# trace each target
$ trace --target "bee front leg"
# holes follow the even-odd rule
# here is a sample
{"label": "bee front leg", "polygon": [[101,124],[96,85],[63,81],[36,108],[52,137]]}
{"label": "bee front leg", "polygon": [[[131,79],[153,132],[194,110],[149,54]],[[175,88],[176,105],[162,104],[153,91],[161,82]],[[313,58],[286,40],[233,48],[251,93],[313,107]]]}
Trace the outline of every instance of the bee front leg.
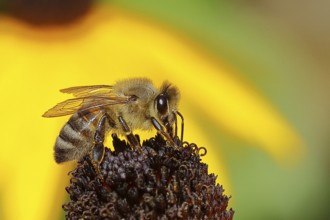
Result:
{"label": "bee front leg", "polygon": [[100,119],[97,125],[96,130],[94,136],[94,141],[95,143],[93,148],[90,153],[91,160],[94,167],[98,175],[100,175],[100,173],[99,166],[103,159],[105,150],[104,147],[105,128],[105,123],[108,117],[107,114],[104,114]]}
{"label": "bee front leg", "polygon": [[134,135],[124,119],[123,118],[122,116],[119,116],[118,119],[122,127],[122,128],[126,135],[126,137],[131,146],[135,149],[136,149],[141,152],[142,151],[140,143],[136,137]]}
{"label": "bee front leg", "polygon": [[176,143],[174,141],[170,134],[164,130],[163,126],[158,122],[156,118],[152,117],[151,116],[151,121],[154,127],[155,127],[159,134],[163,136],[170,144],[172,146],[176,149],[178,149],[178,147]]}

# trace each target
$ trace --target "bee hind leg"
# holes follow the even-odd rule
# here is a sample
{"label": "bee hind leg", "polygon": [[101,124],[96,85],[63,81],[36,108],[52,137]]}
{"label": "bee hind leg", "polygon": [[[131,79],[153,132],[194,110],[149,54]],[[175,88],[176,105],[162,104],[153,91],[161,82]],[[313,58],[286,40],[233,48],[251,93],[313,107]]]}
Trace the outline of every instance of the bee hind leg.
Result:
{"label": "bee hind leg", "polygon": [[91,160],[96,172],[99,177],[100,175],[100,173],[99,166],[103,159],[105,150],[104,147],[105,128],[105,123],[108,118],[107,114],[104,114],[100,119],[98,122],[94,136],[94,146],[91,151],[90,154]]}
{"label": "bee hind leg", "polygon": [[126,135],[126,137],[128,141],[133,148],[138,150],[140,153],[142,150],[142,148],[139,141],[138,140],[134,135],[124,119],[123,118],[122,116],[119,116],[118,119],[122,127],[122,128]]}

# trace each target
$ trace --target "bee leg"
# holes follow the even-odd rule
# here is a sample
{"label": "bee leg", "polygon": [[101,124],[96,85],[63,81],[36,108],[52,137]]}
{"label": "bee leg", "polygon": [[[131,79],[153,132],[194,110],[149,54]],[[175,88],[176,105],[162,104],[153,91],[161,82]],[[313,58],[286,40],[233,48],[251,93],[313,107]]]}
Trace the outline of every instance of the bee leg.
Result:
{"label": "bee leg", "polygon": [[100,164],[103,159],[105,150],[104,151],[104,146],[103,141],[104,143],[105,129],[105,123],[107,119],[107,114],[104,114],[100,119],[97,125],[96,130],[94,136],[94,141],[95,143],[93,148],[90,154],[91,160],[96,171],[99,176],[100,176],[99,164]]}
{"label": "bee leg", "polygon": [[128,126],[126,122],[121,115],[120,117],[119,115],[118,119],[126,135],[126,137],[131,146],[132,146],[140,152],[142,151],[140,143],[137,139],[133,134],[131,130]]}
{"label": "bee leg", "polygon": [[151,116],[151,121],[154,127],[155,127],[159,134],[163,136],[166,140],[170,142],[170,145],[174,147],[176,149],[178,149],[178,147],[176,143],[174,141],[170,134],[165,131],[162,125],[158,122],[156,118],[152,117]]}
{"label": "bee leg", "polygon": [[181,117],[181,142],[183,142],[184,130],[184,118],[182,114],[180,112],[176,111],[176,114],[179,115],[180,119]]}

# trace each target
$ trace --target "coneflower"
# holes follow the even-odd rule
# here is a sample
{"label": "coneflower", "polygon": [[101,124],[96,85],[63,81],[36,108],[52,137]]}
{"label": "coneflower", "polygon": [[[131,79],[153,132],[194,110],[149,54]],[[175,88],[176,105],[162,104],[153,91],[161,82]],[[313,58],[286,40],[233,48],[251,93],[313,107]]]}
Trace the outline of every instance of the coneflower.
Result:
{"label": "coneflower", "polygon": [[142,152],[132,150],[126,142],[113,135],[113,142],[114,150],[106,149],[104,158],[100,166],[100,175],[96,173],[88,155],[79,162],[77,168],[71,172],[72,177],[69,185],[66,189],[70,196],[71,201],[63,205],[63,209],[67,212],[66,219],[192,219],[210,219],[229,220],[233,218],[234,211],[227,208],[229,198],[225,195],[222,186],[216,183],[217,176],[208,173],[208,166],[199,159],[206,152],[205,148],[200,148],[193,144],[185,143],[177,150],[168,146],[165,140],[158,135],[154,138],[144,141],[142,145]]}

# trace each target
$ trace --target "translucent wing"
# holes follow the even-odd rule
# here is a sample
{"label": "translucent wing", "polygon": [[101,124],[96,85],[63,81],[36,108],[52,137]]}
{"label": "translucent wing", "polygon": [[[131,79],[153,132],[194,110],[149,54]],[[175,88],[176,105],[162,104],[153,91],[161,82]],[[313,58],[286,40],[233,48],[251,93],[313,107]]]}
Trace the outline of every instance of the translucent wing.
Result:
{"label": "translucent wing", "polygon": [[97,110],[106,106],[118,104],[124,104],[135,100],[136,99],[129,96],[124,97],[108,96],[88,96],[86,97],[81,97],[70,99],[69,99],[58,104],[43,114],[43,117],[56,117],[68,115],[72,114],[78,111],[83,111],[90,110],[88,111]]}
{"label": "translucent wing", "polygon": [[82,86],[72,87],[59,90],[64,93],[67,93],[71,94],[76,97],[83,97],[101,95],[105,95],[109,96],[112,92],[112,86],[110,85],[94,85],[90,86]]}

